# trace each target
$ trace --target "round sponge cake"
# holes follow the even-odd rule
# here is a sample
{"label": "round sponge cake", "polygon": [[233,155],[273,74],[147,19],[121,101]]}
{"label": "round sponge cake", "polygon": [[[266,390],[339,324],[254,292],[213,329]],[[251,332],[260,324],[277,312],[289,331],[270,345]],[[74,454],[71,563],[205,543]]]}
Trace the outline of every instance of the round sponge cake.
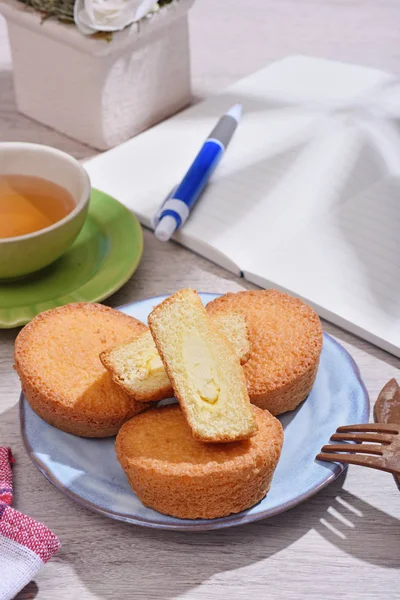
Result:
{"label": "round sponge cake", "polygon": [[144,405],[137,403],[115,384],[99,358],[99,353],[110,347],[126,342],[148,328],[142,322],[113,309],[99,304],[75,303],[41,313],[22,329],[15,342],[15,367],[20,377],[23,391],[33,410],[47,422],[67,432],[86,437],[103,437],[115,435],[123,423],[144,409]]}
{"label": "round sponge cake", "polygon": [[259,502],[269,490],[273,474],[278,462],[283,442],[283,431],[280,422],[269,413],[252,406],[258,428],[257,432],[251,439],[223,444],[199,442],[195,439],[179,405],[171,405],[146,412],[132,419],[123,426],[117,436],[116,445],[117,457],[127,476],[131,487],[143,504],[162,513],[185,519],[211,519],[239,512]]}
{"label": "round sponge cake", "polygon": [[323,341],[321,324],[318,315],[307,305],[300,300],[284,293],[272,289],[229,293],[214,300],[207,305],[207,311],[211,314],[228,310],[241,312],[246,318],[251,349],[249,359],[244,367],[248,390],[251,401],[258,406],[276,415],[295,409],[307,396],[311,390],[316,376]]}

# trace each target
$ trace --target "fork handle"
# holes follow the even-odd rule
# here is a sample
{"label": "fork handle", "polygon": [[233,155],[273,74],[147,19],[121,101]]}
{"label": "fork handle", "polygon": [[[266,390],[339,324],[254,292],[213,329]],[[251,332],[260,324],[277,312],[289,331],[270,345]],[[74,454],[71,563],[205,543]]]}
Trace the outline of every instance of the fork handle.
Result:
{"label": "fork handle", "polygon": [[317,460],[332,462],[344,463],[367,467],[372,468],[390,473],[396,476],[400,477],[400,468],[391,468],[382,463],[381,459],[371,456],[365,456],[349,455],[342,453],[321,453],[316,456]]}

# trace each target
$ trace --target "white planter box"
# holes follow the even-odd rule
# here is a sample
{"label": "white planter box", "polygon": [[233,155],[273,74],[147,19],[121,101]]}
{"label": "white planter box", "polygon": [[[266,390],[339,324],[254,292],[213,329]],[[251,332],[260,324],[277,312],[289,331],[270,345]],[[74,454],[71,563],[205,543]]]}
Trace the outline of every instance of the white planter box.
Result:
{"label": "white planter box", "polygon": [[13,62],[15,94],[18,110],[28,116],[80,141],[102,150],[110,148],[135,135],[174,113],[191,101],[188,26],[187,12],[195,0],[180,0],[164,7],[151,17],[113,35],[112,42],[85,37],[72,25],[64,25],[53,19],[42,22],[39,14],[15,0],[0,0],[0,11],[7,20]]}

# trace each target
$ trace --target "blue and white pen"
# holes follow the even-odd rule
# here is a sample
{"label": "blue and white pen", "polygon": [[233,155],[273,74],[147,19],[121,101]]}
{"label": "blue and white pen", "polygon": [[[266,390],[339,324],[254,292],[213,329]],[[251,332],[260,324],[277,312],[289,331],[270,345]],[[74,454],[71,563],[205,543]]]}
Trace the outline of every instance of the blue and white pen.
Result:
{"label": "blue and white pen", "polygon": [[154,216],[153,221],[156,237],[162,241],[168,241],[175,231],[185,223],[192,209],[222,157],[232,137],[241,118],[242,108],[240,104],[236,104],[226,113],[220,119],[208,137],[180,184],[174,189]]}

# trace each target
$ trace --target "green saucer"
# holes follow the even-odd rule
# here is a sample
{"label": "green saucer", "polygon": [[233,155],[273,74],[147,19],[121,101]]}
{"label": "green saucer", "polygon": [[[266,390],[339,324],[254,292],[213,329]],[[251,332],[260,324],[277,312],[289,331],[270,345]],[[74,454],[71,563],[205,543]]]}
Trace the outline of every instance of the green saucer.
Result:
{"label": "green saucer", "polygon": [[138,266],[143,251],[143,238],[141,226],[133,214],[120,203],[108,195],[97,190],[92,190],[90,205],[87,219],[83,228],[70,250],[54,263],[41,271],[18,281],[0,282],[0,328],[10,328],[26,324],[38,313],[67,303],[84,301],[91,302],[103,300],[119,289],[131,276]]}

